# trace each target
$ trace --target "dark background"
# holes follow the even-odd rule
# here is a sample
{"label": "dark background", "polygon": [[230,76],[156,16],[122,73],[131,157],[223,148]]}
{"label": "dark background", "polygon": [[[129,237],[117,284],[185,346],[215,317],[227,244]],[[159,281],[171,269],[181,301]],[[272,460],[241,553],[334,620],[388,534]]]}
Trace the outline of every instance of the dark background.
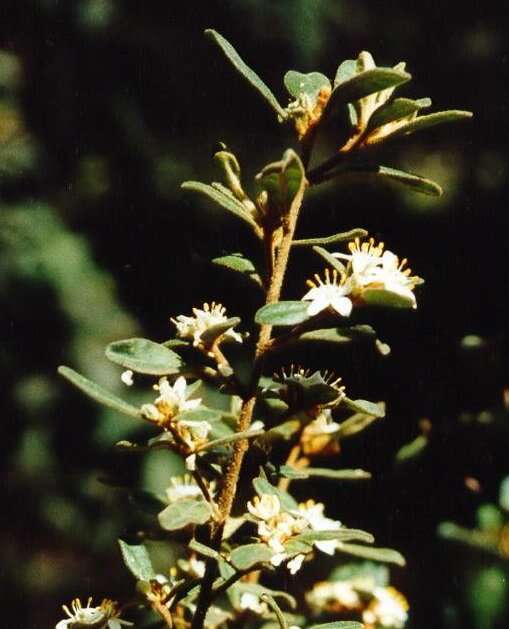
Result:
{"label": "dark background", "polygon": [[[0,280],[2,457],[6,490],[1,535],[3,589],[2,627],[48,627],[60,617],[59,605],[76,595],[126,596],[133,584],[121,566],[114,540],[129,527],[130,512],[125,493],[98,484],[96,477],[114,472],[154,488],[165,482],[155,458],[135,467],[111,455],[111,444],[137,431],[135,425],[89,403],[56,378],[56,365],[66,362],[106,386],[119,389],[117,369],[106,363],[101,351],[107,341],[139,334],[161,341],[173,334],[167,319],[207,300],[222,300],[230,313],[248,319],[259,304],[257,296],[209,263],[210,258],[230,251],[256,251],[247,231],[216,209],[180,189],[181,180],[219,178],[211,158],[216,141],[223,140],[240,159],[247,188],[259,169],[296,143],[292,130],[277,124],[271,110],[231,68],[202,32],[209,26],[223,33],[285,104],[282,80],[285,70],[320,71],[332,77],[339,63],[367,48],[381,66],[405,60],[414,80],[400,90],[402,96],[434,98],[433,110],[456,108],[474,111],[473,121],[434,129],[408,138],[387,155],[386,164],[405,167],[437,180],[446,191],[440,200],[382,187],[326,185],[309,193],[298,235],[321,235],[360,226],[402,255],[427,282],[419,291],[417,312],[374,312],[364,315],[393,350],[386,359],[358,350],[307,357],[311,366],[332,366],[355,396],[387,400],[388,416],[381,424],[344,446],[341,465],[370,468],[376,478],[368,484],[336,489],[332,515],[351,525],[374,531],[380,545],[398,547],[408,558],[408,568],[394,571],[393,582],[411,601],[411,627],[507,627],[507,610],[494,625],[476,619],[465,587],[475,568],[489,559],[438,539],[435,528],[443,519],[472,526],[477,505],[497,500],[499,482],[507,472],[508,417],[502,392],[507,383],[507,161],[508,61],[504,4],[376,2],[345,0],[256,0],[176,3],[102,0],[9,2],[0,3]],[[286,298],[301,298],[305,279],[321,267],[311,254],[299,251],[291,260]],[[394,454],[417,435],[423,417],[433,423],[429,446],[417,460],[396,467]],[[469,476],[479,482],[478,492],[464,485]],[[328,487],[312,489],[317,497],[326,496]],[[331,140],[318,156],[335,148]]]}

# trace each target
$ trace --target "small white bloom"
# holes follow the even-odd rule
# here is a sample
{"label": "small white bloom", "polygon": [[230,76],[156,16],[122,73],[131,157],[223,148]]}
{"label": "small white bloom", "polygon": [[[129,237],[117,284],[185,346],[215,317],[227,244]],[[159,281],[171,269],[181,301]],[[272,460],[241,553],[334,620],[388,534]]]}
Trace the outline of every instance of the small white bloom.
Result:
{"label": "small white bloom", "polygon": [[248,609],[258,614],[263,615],[268,613],[269,611],[268,605],[263,601],[260,600],[260,597],[253,593],[249,592],[244,592],[241,596],[239,601],[239,605],[240,609]]}
{"label": "small white bloom", "polygon": [[116,602],[108,599],[104,599],[99,606],[95,607],[91,605],[93,599],[89,598],[85,607],[81,603],[80,599],[74,599],[71,604],[71,609],[64,604],[63,608],[68,618],[58,622],[55,629],[73,629],[79,627],[93,626],[96,629],[121,629],[121,625],[130,626],[134,624],[119,618],[120,613]]}
{"label": "small white bloom", "polygon": [[310,607],[319,611],[336,611],[338,606],[344,609],[355,609],[361,605],[361,600],[359,595],[352,584],[346,581],[338,581],[330,582],[326,581],[315,584],[312,590],[306,594],[306,600]]}
{"label": "small white bloom", "polygon": [[[321,503],[315,503],[313,500],[309,500],[305,503],[299,504],[298,515],[306,520],[312,530],[317,531],[334,531],[341,528],[341,523],[324,516],[324,505]],[[334,554],[338,544],[337,540],[323,540],[321,541],[315,541],[314,544],[318,549],[327,554],[332,555]]]}
{"label": "small white bloom", "polygon": [[374,239],[370,238],[367,242],[360,243],[360,239],[357,238],[348,244],[350,254],[336,253],[331,254],[335,257],[347,260],[351,263],[351,281],[354,289],[364,286],[374,281],[374,276],[382,263],[382,255],[384,247],[383,241],[376,246]]}
{"label": "small white bloom", "polygon": [[403,629],[408,618],[408,603],[402,594],[391,587],[384,588],[378,587],[373,591],[374,597],[370,604],[363,614],[363,620],[365,623],[389,629]]}
{"label": "small white bloom", "polygon": [[413,291],[416,285],[422,283],[422,279],[416,276],[411,276],[411,270],[408,268],[404,270],[407,260],[403,259],[400,264],[398,257],[390,251],[386,251],[382,257],[382,266],[378,271],[376,280],[382,284],[385,290],[395,293],[409,299],[412,303],[412,307],[416,309],[416,300]]}
{"label": "small white bloom", "polygon": [[158,383],[154,387],[160,394],[153,404],[143,404],[141,411],[145,418],[158,423],[163,423],[172,419],[177,415],[182,412],[195,409],[201,405],[201,398],[190,400],[187,399],[186,391],[187,385],[185,378],[180,375],[172,386],[166,377],[161,378]]}
{"label": "small white bloom", "polygon": [[170,480],[170,485],[166,490],[166,496],[169,504],[173,504],[182,500],[201,498],[202,494],[201,490],[192,477],[186,474],[184,477],[172,477]]}
{"label": "small white bloom", "polygon": [[352,308],[352,301],[348,296],[351,292],[351,287],[349,283],[343,275],[340,279],[335,268],[332,272],[332,279],[328,268],[325,271],[325,282],[322,281],[318,274],[314,275],[316,283],[309,279],[307,283],[311,288],[302,298],[302,301],[311,301],[307,311],[310,316],[314,316],[323,310],[330,307],[339,314],[346,317],[350,315]]}
{"label": "small white bloom", "polygon": [[121,375],[121,381],[127,386],[132,386],[134,382],[133,379],[133,371],[131,370],[125,370]]}
{"label": "small white bloom", "polygon": [[287,566],[289,570],[292,575],[296,574],[300,569],[305,558],[305,554],[298,554],[288,562]]}
{"label": "small white bloom", "polygon": [[[219,303],[212,302],[211,304],[203,303],[203,309],[193,308],[193,316],[179,315],[171,320],[175,325],[177,329],[177,335],[181,338],[189,338],[193,340],[193,345],[198,346],[202,343],[202,336],[206,331],[215,326],[224,323],[228,318],[226,315],[226,309]],[[224,337],[228,337],[238,342],[242,343],[242,336],[231,328],[224,333]]]}
{"label": "small white bloom", "polygon": [[252,503],[248,501],[247,505],[248,511],[255,517],[265,521],[275,517],[280,513],[280,507],[281,507],[279,499],[276,495],[268,494],[263,494],[262,497],[255,496]]}

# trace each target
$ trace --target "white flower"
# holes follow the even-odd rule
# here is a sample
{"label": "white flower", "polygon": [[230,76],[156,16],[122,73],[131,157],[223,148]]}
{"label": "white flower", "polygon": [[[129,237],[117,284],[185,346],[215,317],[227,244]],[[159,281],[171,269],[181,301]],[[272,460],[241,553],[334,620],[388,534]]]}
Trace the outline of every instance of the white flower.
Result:
{"label": "white flower", "polygon": [[390,629],[402,629],[407,621],[408,615],[408,603],[402,594],[391,587],[384,588],[378,587],[373,591],[374,597],[370,604],[363,614],[363,621],[367,624]]}
{"label": "white flower", "polygon": [[[189,338],[193,340],[193,345],[198,346],[202,343],[202,336],[206,331],[215,326],[224,323],[228,318],[226,315],[226,309],[219,303],[212,302],[211,304],[203,303],[203,309],[193,308],[193,312],[194,316],[179,315],[171,320],[175,325],[177,329],[177,335],[181,338]],[[242,343],[242,336],[231,328],[224,333],[225,337],[231,338],[238,342]]]}
{"label": "white flower", "polygon": [[382,255],[384,247],[383,241],[376,246],[374,239],[370,238],[368,242],[360,243],[359,237],[347,244],[351,254],[335,253],[331,254],[337,258],[348,260],[351,264],[351,280],[353,290],[367,285],[374,281],[374,276],[382,263]]}
{"label": "white flower", "polygon": [[202,491],[191,476],[186,474],[184,477],[172,477],[170,480],[170,485],[166,490],[166,495],[168,503],[171,504],[184,500],[200,498],[202,497]]}
{"label": "white flower", "polygon": [[[306,520],[312,530],[317,531],[334,531],[341,529],[341,523],[324,516],[324,505],[321,503],[316,503],[312,500],[309,500],[305,503],[299,504],[298,512],[295,513]],[[315,541],[314,544],[318,549],[327,554],[332,555],[334,554],[338,544],[338,540],[329,540]]]}
{"label": "white flower", "polygon": [[422,283],[422,279],[416,276],[411,276],[411,269],[408,268],[403,270],[408,260],[404,259],[400,262],[397,256],[390,251],[386,251],[382,257],[382,266],[377,272],[375,281],[380,282],[385,290],[402,296],[408,299],[412,302],[412,307],[416,309],[416,302],[413,290],[417,284]]}
{"label": "white flower", "polygon": [[177,415],[182,412],[195,409],[201,405],[201,399],[188,400],[186,393],[187,384],[184,377],[180,376],[175,382],[173,386],[169,384],[167,377],[160,378],[158,385],[153,386],[160,394],[153,404],[144,404],[141,409],[142,414],[148,419],[157,423],[164,423],[172,419]]}
{"label": "white flower", "polygon": [[134,381],[133,380],[133,371],[131,370],[125,370],[121,375],[121,381],[127,386],[132,386]]}
{"label": "white flower", "polygon": [[332,279],[328,268],[325,271],[325,282],[322,281],[318,274],[314,275],[316,283],[309,279],[307,283],[311,288],[302,298],[302,301],[311,301],[307,311],[310,316],[314,316],[323,310],[330,307],[342,316],[346,317],[350,315],[352,308],[352,301],[347,295],[351,293],[351,286],[344,276],[338,277],[338,272],[334,269],[332,272]]}
{"label": "white flower", "polygon": [[276,495],[268,494],[263,494],[262,497],[255,496],[252,503],[248,501],[247,505],[248,511],[255,517],[265,521],[272,519],[280,513],[280,503],[279,499]]}
{"label": "white flower", "polygon": [[361,599],[351,583],[343,581],[326,582],[316,583],[311,591],[306,594],[306,600],[310,606],[318,611],[339,611],[337,607],[349,610],[354,609],[361,605]]}
{"label": "white flower", "polygon": [[249,609],[257,614],[262,615],[267,614],[269,611],[268,605],[264,602],[260,600],[260,597],[253,593],[249,592],[244,592],[241,596],[239,602],[239,607],[244,610]]}
{"label": "white flower", "polygon": [[89,598],[85,607],[83,607],[80,599],[74,599],[71,604],[71,609],[64,604],[63,608],[68,618],[58,622],[55,629],[79,629],[91,626],[97,629],[121,629],[121,625],[130,626],[134,624],[119,618],[120,613],[116,602],[105,598],[98,607],[92,607],[92,598]]}
{"label": "white flower", "polygon": [[287,563],[287,567],[292,575],[296,574],[300,569],[305,558],[305,554],[299,554],[294,557]]}
{"label": "white flower", "polygon": [[301,434],[300,441],[304,454],[315,454],[327,452],[336,452],[340,450],[337,442],[334,437],[340,427],[338,423],[333,421],[330,409],[323,409],[317,418],[305,426]]}

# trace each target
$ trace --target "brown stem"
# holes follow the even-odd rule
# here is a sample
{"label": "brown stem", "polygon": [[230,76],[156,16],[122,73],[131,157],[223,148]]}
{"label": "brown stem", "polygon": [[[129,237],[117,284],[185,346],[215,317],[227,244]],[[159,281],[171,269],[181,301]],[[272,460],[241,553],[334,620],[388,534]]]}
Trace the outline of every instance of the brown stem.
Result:
{"label": "brown stem", "polygon": [[[266,304],[276,303],[280,296],[286,271],[293,238],[304,194],[309,182],[305,179],[299,190],[295,196],[287,213],[283,218],[282,223],[283,236],[277,252],[266,296]],[[219,547],[225,522],[230,514],[235,496],[242,463],[249,444],[247,438],[234,442],[231,460],[225,476],[223,486],[219,496],[218,503],[220,519],[214,526],[213,533],[214,547]],[[266,346],[270,341],[272,330],[272,325],[262,324],[260,330],[255,353],[255,365],[252,379],[249,389],[249,393],[244,400],[240,413],[237,428],[238,432],[247,431],[251,423],[256,400],[256,389],[260,377]],[[216,571],[216,563],[212,560],[208,560],[206,569],[197,603],[197,607],[192,624],[192,629],[202,629],[206,613],[213,596],[212,586]]]}

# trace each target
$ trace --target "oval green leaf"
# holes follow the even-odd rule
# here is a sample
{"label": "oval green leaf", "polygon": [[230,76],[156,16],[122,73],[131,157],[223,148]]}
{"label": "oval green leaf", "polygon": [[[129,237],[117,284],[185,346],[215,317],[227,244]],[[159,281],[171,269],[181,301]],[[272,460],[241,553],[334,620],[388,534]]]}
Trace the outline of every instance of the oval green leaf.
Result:
{"label": "oval green leaf", "polygon": [[172,531],[181,529],[191,524],[201,525],[206,523],[211,517],[211,509],[208,503],[203,500],[182,500],[168,506],[157,516],[161,527],[165,530]]}
{"label": "oval green leaf", "polygon": [[306,94],[312,98],[314,98],[323,87],[331,88],[331,84],[328,78],[324,75],[318,72],[313,72],[306,74],[291,70],[284,75],[284,84],[291,96],[296,98],[301,94]]}
{"label": "oval green leaf", "polygon": [[265,324],[279,326],[293,326],[302,323],[310,318],[307,312],[310,303],[300,301],[283,301],[272,304],[268,304],[259,309],[254,317],[257,324]]}
{"label": "oval green leaf", "polygon": [[241,546],[236,548],[231,552],[230,559],[231,564],[238,570],[246,570],[258,564],[269,562],[274,552],[266,544],[258,543],[254,543]]}
{"label": "oval green leaf", "polygon": [[337,549],[340,552],[384,563],[392,563],[400,566],[404,566],[406,562],[403,556],[398,551],[387,548],[380,548],[368,546],[363,546],[355,544],[341,543]]}
{"label": "oval green leaf", "polygon": [[161,376],[165,375],[178,373],[182,365],[182,360],[179,355],[174,352],[164,345],[142,338],[132,338],[113,342],[108,345],[105,352],[107,358],[116,364],[139,373]]}
{"label": "oval green leaf", "polygon": [[356,411],[362,413],[373,416],[379,418],[385,417],[385,409],[381,405],[365,400],[360,399],[354,400],[349,399],[348,397],[343,397],[343,403],[351,409]]}
{"label": "oval green leaf", "polygon": [[118,540],[123,560],[126,566],[135,577],[137,579],[143,581],[148,581],[156,577],[156,573],[154,569],[146,547],[142,544],[138,545],[130,545],[120,539]]}
{"label": "oval green leaf", "polygon": [[96,401],[106,406],[132,417],[141,417],[141,411],[136,407],[126,402],[114,394],[110,392],[68,367],[60,366],[57,372],[69,381],[84,393]]}

